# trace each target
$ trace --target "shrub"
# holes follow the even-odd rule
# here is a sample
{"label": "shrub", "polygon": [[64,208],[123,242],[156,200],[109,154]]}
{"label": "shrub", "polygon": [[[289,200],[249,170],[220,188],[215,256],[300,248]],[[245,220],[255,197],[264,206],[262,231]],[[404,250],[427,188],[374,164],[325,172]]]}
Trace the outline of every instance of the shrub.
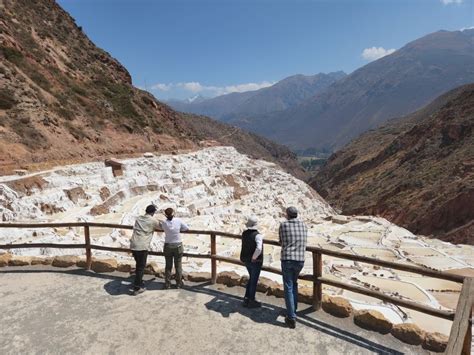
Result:
{"label": "shrub", "polygon": [[22,53],[14,48],[9,47],[5,47],[1,47],[3,55],[5,59],[18,66],[22,63],[24,57]]}
{"label": "shrub", "polygon": [[0,109],[7,110],[12,108],[16,103],[16,102],[13,97],[13,93],[9,90],[4,88],[0,90]]}

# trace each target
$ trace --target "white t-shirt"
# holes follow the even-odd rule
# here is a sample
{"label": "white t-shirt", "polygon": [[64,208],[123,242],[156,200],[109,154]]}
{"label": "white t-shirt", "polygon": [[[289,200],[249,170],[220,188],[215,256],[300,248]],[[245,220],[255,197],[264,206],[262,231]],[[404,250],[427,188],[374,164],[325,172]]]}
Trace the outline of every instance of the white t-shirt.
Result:
{"label": "white t-shirt", "polygon": [[174,217],[171,221],[167,219],[167,220],[160,222],[161,227],[165,233],[165,243],[182,243],[180,232],[189,230],[188,226],[178,218]]}

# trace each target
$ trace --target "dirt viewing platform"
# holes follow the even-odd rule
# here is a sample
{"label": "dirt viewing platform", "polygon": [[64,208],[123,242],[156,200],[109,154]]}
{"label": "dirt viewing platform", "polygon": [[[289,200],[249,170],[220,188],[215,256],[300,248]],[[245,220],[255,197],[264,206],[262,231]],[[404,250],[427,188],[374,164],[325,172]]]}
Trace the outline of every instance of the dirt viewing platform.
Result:
{"label": "dirt viewing platform", "polygon": [[130,296],[131,275],[118,272],[100,274],[77,268],[61,269],[43,265],[0,269],[0,296],[2,303],[0,326],[0,354],[29,353],[122,353],[286,353],[339,354],[419,354],[430,353],[418,346],[410,346],[389,335],[384,335],[357,327],[350,318],[340,319],[321,311],[313,312],[311,306],[300,304],[296,329],[288,329],[284,323],[284,299],[258,294],[264,306],[259,309],[244,309],[241,304],[244,287],[232,287],[216,284],[186,282],[185,288],[165,290],[163,280],[151,275],[145,275],[147,291],[137,296]]}

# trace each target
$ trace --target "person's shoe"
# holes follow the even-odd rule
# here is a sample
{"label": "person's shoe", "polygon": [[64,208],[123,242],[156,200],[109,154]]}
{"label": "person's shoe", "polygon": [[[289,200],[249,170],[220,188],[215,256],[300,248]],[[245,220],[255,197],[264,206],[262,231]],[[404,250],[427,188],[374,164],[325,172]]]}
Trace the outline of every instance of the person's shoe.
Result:
{"label": "person's shoe", "polygon": [[248,307],[249,308],[258,308],[262,306],[262,303],[258,301],[254,300],[249,300]]}
{"label": "person's shoe", "polygon": [[248,307],[249,305],[249,300],[248,298],[244,298],[242,305],[244,307]]}
{"label": "person's shoe", "polygon": [[165,284],[164,288],[166,289],[170,289],[171,285],[172,284],[168,281],[166,281]]}
{"label": "person's shoe", "polygon": [[136,296],[144,292],[145,292],[145,288],[138,288],[140,289],[135,289],[132,293],[133,296]]}
{"label": "person's shoe", "polygon": [[179,288],[183,288],[184,284],[184,282],[180,281],[182,282],[178,282],[176,285],[176,288],[181,289]]}
{"label": "person's shoe", "polygon": [[289,317],[285,317],[285,324],[291,329],[295,329],[296,325],[296,320],[288,318]]}

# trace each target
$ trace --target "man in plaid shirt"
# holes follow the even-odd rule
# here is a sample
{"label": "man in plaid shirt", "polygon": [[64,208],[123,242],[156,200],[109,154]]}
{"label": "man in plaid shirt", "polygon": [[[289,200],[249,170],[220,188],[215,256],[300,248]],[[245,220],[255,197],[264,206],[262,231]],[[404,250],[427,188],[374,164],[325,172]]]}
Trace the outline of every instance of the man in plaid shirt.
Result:
{"label": "man in plaid shirt", "polygon": [[291,328],[295,328],[296,324],[296,313],[298,298],[298,277],[304,265],[306,245],[307,245],[307,228],[303,221],[298,219],[298,210],[294,207],[290,207],[286,209],[287,220],[281,223],[279,229],[279,242],[281,246],[281,263],[283,278],[285,300],[287,311],[287,315],[284,322]]}

